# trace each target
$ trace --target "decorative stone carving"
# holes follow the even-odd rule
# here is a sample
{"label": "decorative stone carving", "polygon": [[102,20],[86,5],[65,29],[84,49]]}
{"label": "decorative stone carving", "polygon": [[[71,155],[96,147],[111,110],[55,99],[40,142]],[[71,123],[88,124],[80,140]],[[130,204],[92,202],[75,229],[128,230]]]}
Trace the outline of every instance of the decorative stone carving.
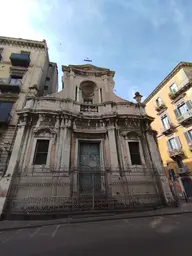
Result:
{"label": "decorative stone carving", "polygon": [[35,128],[33,131],[36,137],[44,137],[46,138],[54,136],[56,133],[57,132],[53,129],[49,127],[38,127],[40,128]]}
{"label": "decorative stone carving", "polygon": [[30,87],[29,86],[29,90],[28,95],[30,96],[34,96],[35,97],[37,95],[39,90],[38,89],[36,84],[34,85]]}
{"label": "decorative stone carving", "polygon": [[139,140],[141,136],[141,133],[140,133],[133,131],[124,131],[120,133],[122,134],[121,135],[127,140],[127,139],[132,140]]}
{"label": "decorative stone carving", "polygon": [[24,109],[34,108],[33,107],[34,103],[34,99],[28,99],[26,102],[25,107],[24,105]]}

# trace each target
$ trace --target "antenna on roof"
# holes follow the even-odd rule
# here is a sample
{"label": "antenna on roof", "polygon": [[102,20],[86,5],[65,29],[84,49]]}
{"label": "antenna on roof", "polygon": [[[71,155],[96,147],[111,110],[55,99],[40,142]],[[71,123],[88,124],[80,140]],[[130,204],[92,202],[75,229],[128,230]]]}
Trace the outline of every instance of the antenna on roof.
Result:
{"label": "antenna on roof", "polygon": [[86,62],[92,62],[92,60],[87,57],[87,58],[83,60]]}

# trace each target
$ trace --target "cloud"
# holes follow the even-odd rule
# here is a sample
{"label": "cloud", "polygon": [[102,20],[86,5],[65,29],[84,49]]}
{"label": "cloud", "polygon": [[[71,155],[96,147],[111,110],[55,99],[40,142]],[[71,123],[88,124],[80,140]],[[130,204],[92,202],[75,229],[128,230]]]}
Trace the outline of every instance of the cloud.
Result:
{"label": "cloud", "polygon": [[3,12],[1,12],[1,19],[6,22],[6,26],[0,26],[0,34],[6,36],[19,37],[37,40],[47,39],[49,50],[50,60],[57,62],[59,69],[59,81],[62,75],[61,65],[76,64],[83,64],[83,60],[86,56],[92,59],[94,65],[106,67],[116,71],[115,81],[117,94],[121,97],[131,99],[136,90],[145,95],[149,94],[156,85],[161,82],[167,73],[180,61],[190,60],[192,56],[191,52],[192,32],[191,28],[192,20],[190,11],[192,7],[192,3],[189,1],[184,5],[182,0],[91,0],[1,0],[3,8]]}

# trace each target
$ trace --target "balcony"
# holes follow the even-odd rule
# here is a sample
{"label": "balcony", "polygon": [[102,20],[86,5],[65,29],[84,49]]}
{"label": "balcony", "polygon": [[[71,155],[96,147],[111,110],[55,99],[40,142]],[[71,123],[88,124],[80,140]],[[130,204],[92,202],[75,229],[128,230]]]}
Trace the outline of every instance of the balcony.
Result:
{"label": "balcony", "polygon": [[158,112],[162,112],[163,110],[167,109],[166,105],[164,103],[160,104],[162,105],[156,106],[155,110]]}
{"label": "balcony", "polygon": [[161,130],[162,134],[167,135],[173,133],[175,128],[173,124],[170,124],[165,127],[165,125]]}
{"label": "balcony", "polygon": [[11,62],[12,66],[28,67],[30,62],[30,55],[28,54],[24,54],[12,53],[10,57]]}
{"label": "balcony", "polygon": [[169,96],[171,100],[173,100],[177,98],[179,96],[185,92],[190,88],[191,88],[192,84],[192,81],[190,79],[186,79],[189,81],[186,82],[185,80],[184,83],[177,91],[175,90],[169,93]]}
{"label": "balcony", "polygon": [[181,124],[188,123],[191,121],[192,117],[192,109],[191,109],[187,111],[181,115],[177,117],[178,124],[179,123]]}
{"label": "balcony", "polygon": [[80,108],[80,112],[87,112],[91,114],[93,113],[97,113],[98,111],[98,106],[90,104],[81,104]]}
{"label": "balcony", "polygon": [[179,90],[177,91],[173,91],[169,93],[169,96],[171,100],[173,100],[179,96],[180,94]]}
{"label": "balcony", "polygon": [[184,155],[184,153],[182,149],[183,148],[176,148],[178,149],[173,149],[168,151],[169,155],[169,157],[173,158],[172,157],[174,158],[175,157]]}
{"label": "balcony", "polygon": [[9,79],[11,78],[0,78],[0,89],[2,93],[6,92],[10,92],[19,93],[20,91],[21,85],[22,87],[22,83],[19,79],[14,82],[11,80]]}

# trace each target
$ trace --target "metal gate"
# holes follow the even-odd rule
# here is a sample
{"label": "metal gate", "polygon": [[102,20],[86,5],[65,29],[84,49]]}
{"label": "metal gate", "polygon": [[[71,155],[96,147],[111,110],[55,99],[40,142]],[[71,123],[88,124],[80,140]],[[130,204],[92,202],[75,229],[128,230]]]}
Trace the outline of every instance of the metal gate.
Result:
{"label": "metal gate", "polygon": [[[120,170],[113,172],[109,170],[104,170],[94,169],[88,172],[80,170],[70,170],[67,172],[58,172],[50,170],[49,171],[20,173],[16,173],[12,179],[12,183],[7,196],[6,204],[4,210],[5,215],[10,214],[16,215],[21,214],[35,215],[40,214],[59,214],[77,212],[99,210],[105,210],[114,211],[118,209],[133,209],[156,206],[163,203],[163,196],[159,190],[158,186],[159,174],[153,170],[145,168],[140,169],[132,168],[125,171],[120,171]],[[81,183],[81,179],[84,179],[84,186],[82,191]]]}

